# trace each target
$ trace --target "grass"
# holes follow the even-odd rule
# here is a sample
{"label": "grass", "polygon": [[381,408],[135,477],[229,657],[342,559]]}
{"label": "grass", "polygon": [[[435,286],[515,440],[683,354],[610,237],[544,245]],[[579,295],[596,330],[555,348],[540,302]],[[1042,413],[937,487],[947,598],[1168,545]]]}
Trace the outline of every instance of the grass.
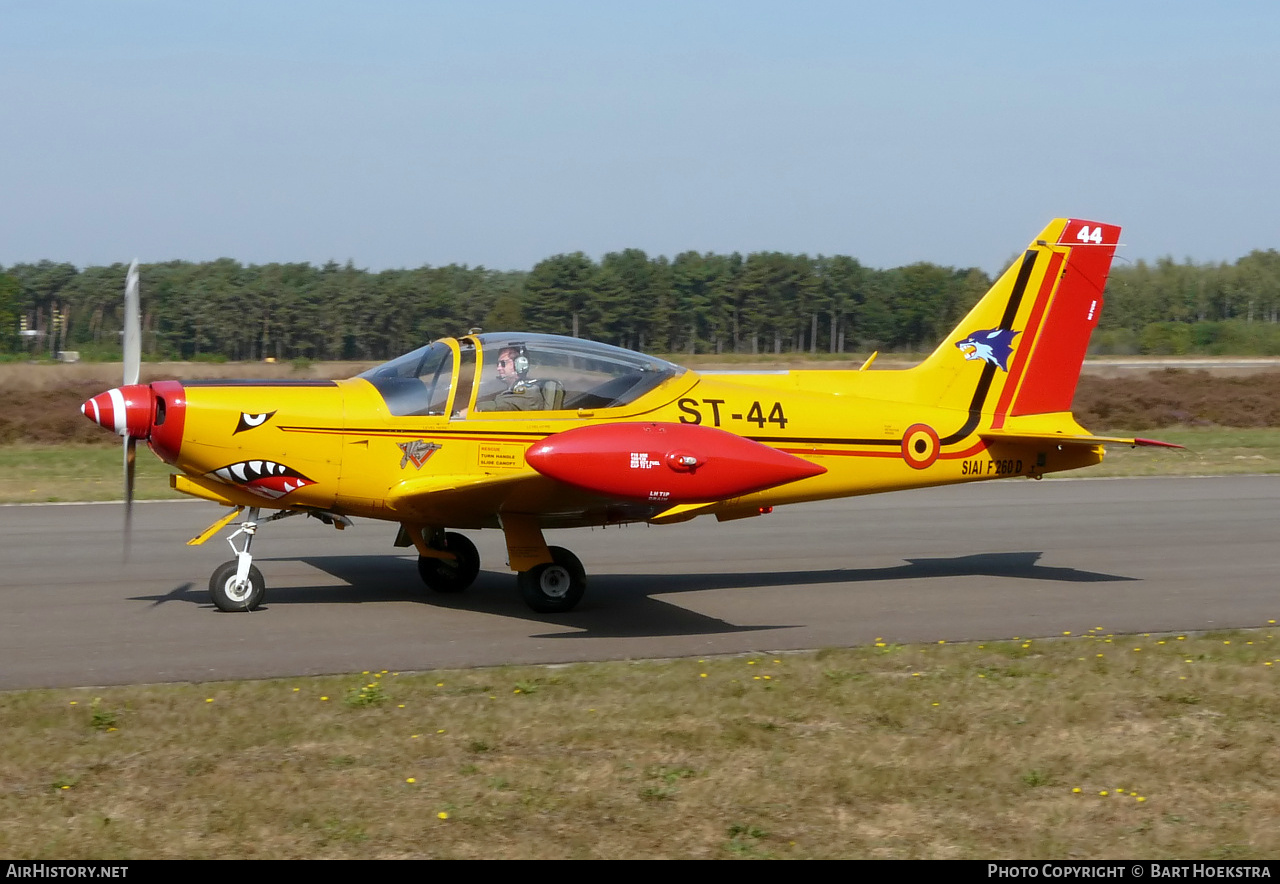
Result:
{"label": "grass", "polygon": [[880,640],[872,647],[797,654],[418,673],[381,672],[294,680],[25,692],[0,695],[0,855],[23,859],[238,858],[1123,858],[1236,859],[1280,856],[1280,767],[1278,687],[1280,651],[1274,628],[1197,635],[1119,636],[1085,625],[1082,633],[1047,640],[903,646]]}
{"label": "grass", "polygon": [[[0,446],[0,503],[20,503],[119,500],[123,499],[123,461],[122,446],[87,444],[45,445],[13,444]],[[135,462],[136,468],[135,498],[140,499],[174,499],[186,497],[169,489],[170,467],[157,459],[144,445],[139,445]]]}
{"label": "grass", "polygon": [[1158,448],[1131,448],[1123,446],[1108,446],[1105,459],[1100,465],[1068,475],[1101,477],[1260,474],[1280,472],[1280,428],[1171,427],[1157,430],[1109,432],[1105,435],[1140,436],[1186,446],[1183,451]]}

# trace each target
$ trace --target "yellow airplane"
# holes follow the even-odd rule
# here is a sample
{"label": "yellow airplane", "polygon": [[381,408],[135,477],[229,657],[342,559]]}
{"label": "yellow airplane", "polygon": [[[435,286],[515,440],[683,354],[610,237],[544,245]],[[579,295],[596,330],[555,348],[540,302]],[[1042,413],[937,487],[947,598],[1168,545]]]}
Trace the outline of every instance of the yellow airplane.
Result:
{"label": "yellow airplane", "polygon": [[[137,331],[126,328],[125,384],[84,402],[84,415],[125,437],[126,500],[132,502],[133,449],[139,438],[174,469],[174,489],[235,508],[191,542],[200,545],[249,510],[228,539],[235,557],[215,570],[209,583],[212,600],[221,611],[253,610],[264,602],[265,582],[249,551],[258,528],[272,520],[304,513],[341,529],[357,516],[397,523],[396,546],[416,548],[422,581],[438,592],[461,592],[475,580],[481,564],[474,544],[456,529],[501,529],[522,598],[539,613],[569,612],[586,588],[585,570],[575,555],[544,540],[544,529],[642,522],[667,525],[710,514],[723,521],[766,514],[782,504],[1016,476],[1033,477],[1100,463],[1104,444],[1167,445],[1153,440],[1092,436],[1073,419],[1070,408],[1090,334],[1098,322],[1119,227],[1085,220],[1051,221],[927,360],[906,370],[858,370],[698,373],[652,356],[574,338],[533,334],[472,334],[437,341],[350,379],[335,381],[163,381],[138,385]],[[136,266],[126,288],[126,316],[137,325]]]}

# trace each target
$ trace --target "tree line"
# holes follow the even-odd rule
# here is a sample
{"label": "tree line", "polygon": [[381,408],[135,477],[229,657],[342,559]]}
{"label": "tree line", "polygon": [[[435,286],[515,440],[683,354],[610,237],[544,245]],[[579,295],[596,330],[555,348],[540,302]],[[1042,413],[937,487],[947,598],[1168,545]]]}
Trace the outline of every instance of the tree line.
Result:
{"label": "tree line", "polygon": [[[956,269],[923,262],[886,270],[868,268],[854,258],[763,252],[745,255],[684,252],[671,259],[630,248],[594,260],[580,252],[549,257],[525,272],[453,265],[369,272],[347,263],[243,265],[229,258],[200,263],[176,261],[141,266],[143,349],[147,359],[214,360],[386,360],[436,338],[476,328],[558,333],[666,354],[916,352],[931,349],[992,284],[979,268]],[[1176,263],[1171,259],[1114,265],[1094,350],[1105,353],[1280,353],[1280,252],[1254,251],[1231,264]],[[0,353],[40,356],[73,349],[88,359],[119,359],[125,264],[85,267],[44,261],[0,267]]]}

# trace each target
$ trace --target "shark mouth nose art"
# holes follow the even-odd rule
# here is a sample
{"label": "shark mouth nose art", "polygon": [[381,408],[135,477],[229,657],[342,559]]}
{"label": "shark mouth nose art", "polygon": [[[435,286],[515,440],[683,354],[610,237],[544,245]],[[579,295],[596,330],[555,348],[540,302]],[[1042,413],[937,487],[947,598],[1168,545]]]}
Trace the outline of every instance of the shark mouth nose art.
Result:
{"label": "shark mouth nose art", "polygon": [[304,475],[284,465],[268,460],[250,460],[229,465],[207,474],[208,477],[236,486],[267,499],[278,499],[298,489],[316,483]]}

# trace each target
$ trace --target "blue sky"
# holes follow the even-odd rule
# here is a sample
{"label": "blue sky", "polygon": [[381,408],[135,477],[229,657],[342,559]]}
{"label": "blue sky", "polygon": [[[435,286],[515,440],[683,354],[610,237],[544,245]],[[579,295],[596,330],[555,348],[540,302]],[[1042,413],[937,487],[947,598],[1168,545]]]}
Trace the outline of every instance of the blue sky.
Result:
{"label": "blue sky", "polygon": [[672,256],[684,250],[848,254],[875,268],[925,261],[997,271],[1052,217],[1068,215],[1121,224],[1124,259],[1232,261],[1252,250],[1280,247],[1280,4],[1232,2],[887,3],[558,0],[426,2],[0,0],[0,266],[46,258],[82,266],[130,260],[348,261],[371,270],[455,263],[521,270],[552,254],[582,251],[593,257],[630,247]]}

